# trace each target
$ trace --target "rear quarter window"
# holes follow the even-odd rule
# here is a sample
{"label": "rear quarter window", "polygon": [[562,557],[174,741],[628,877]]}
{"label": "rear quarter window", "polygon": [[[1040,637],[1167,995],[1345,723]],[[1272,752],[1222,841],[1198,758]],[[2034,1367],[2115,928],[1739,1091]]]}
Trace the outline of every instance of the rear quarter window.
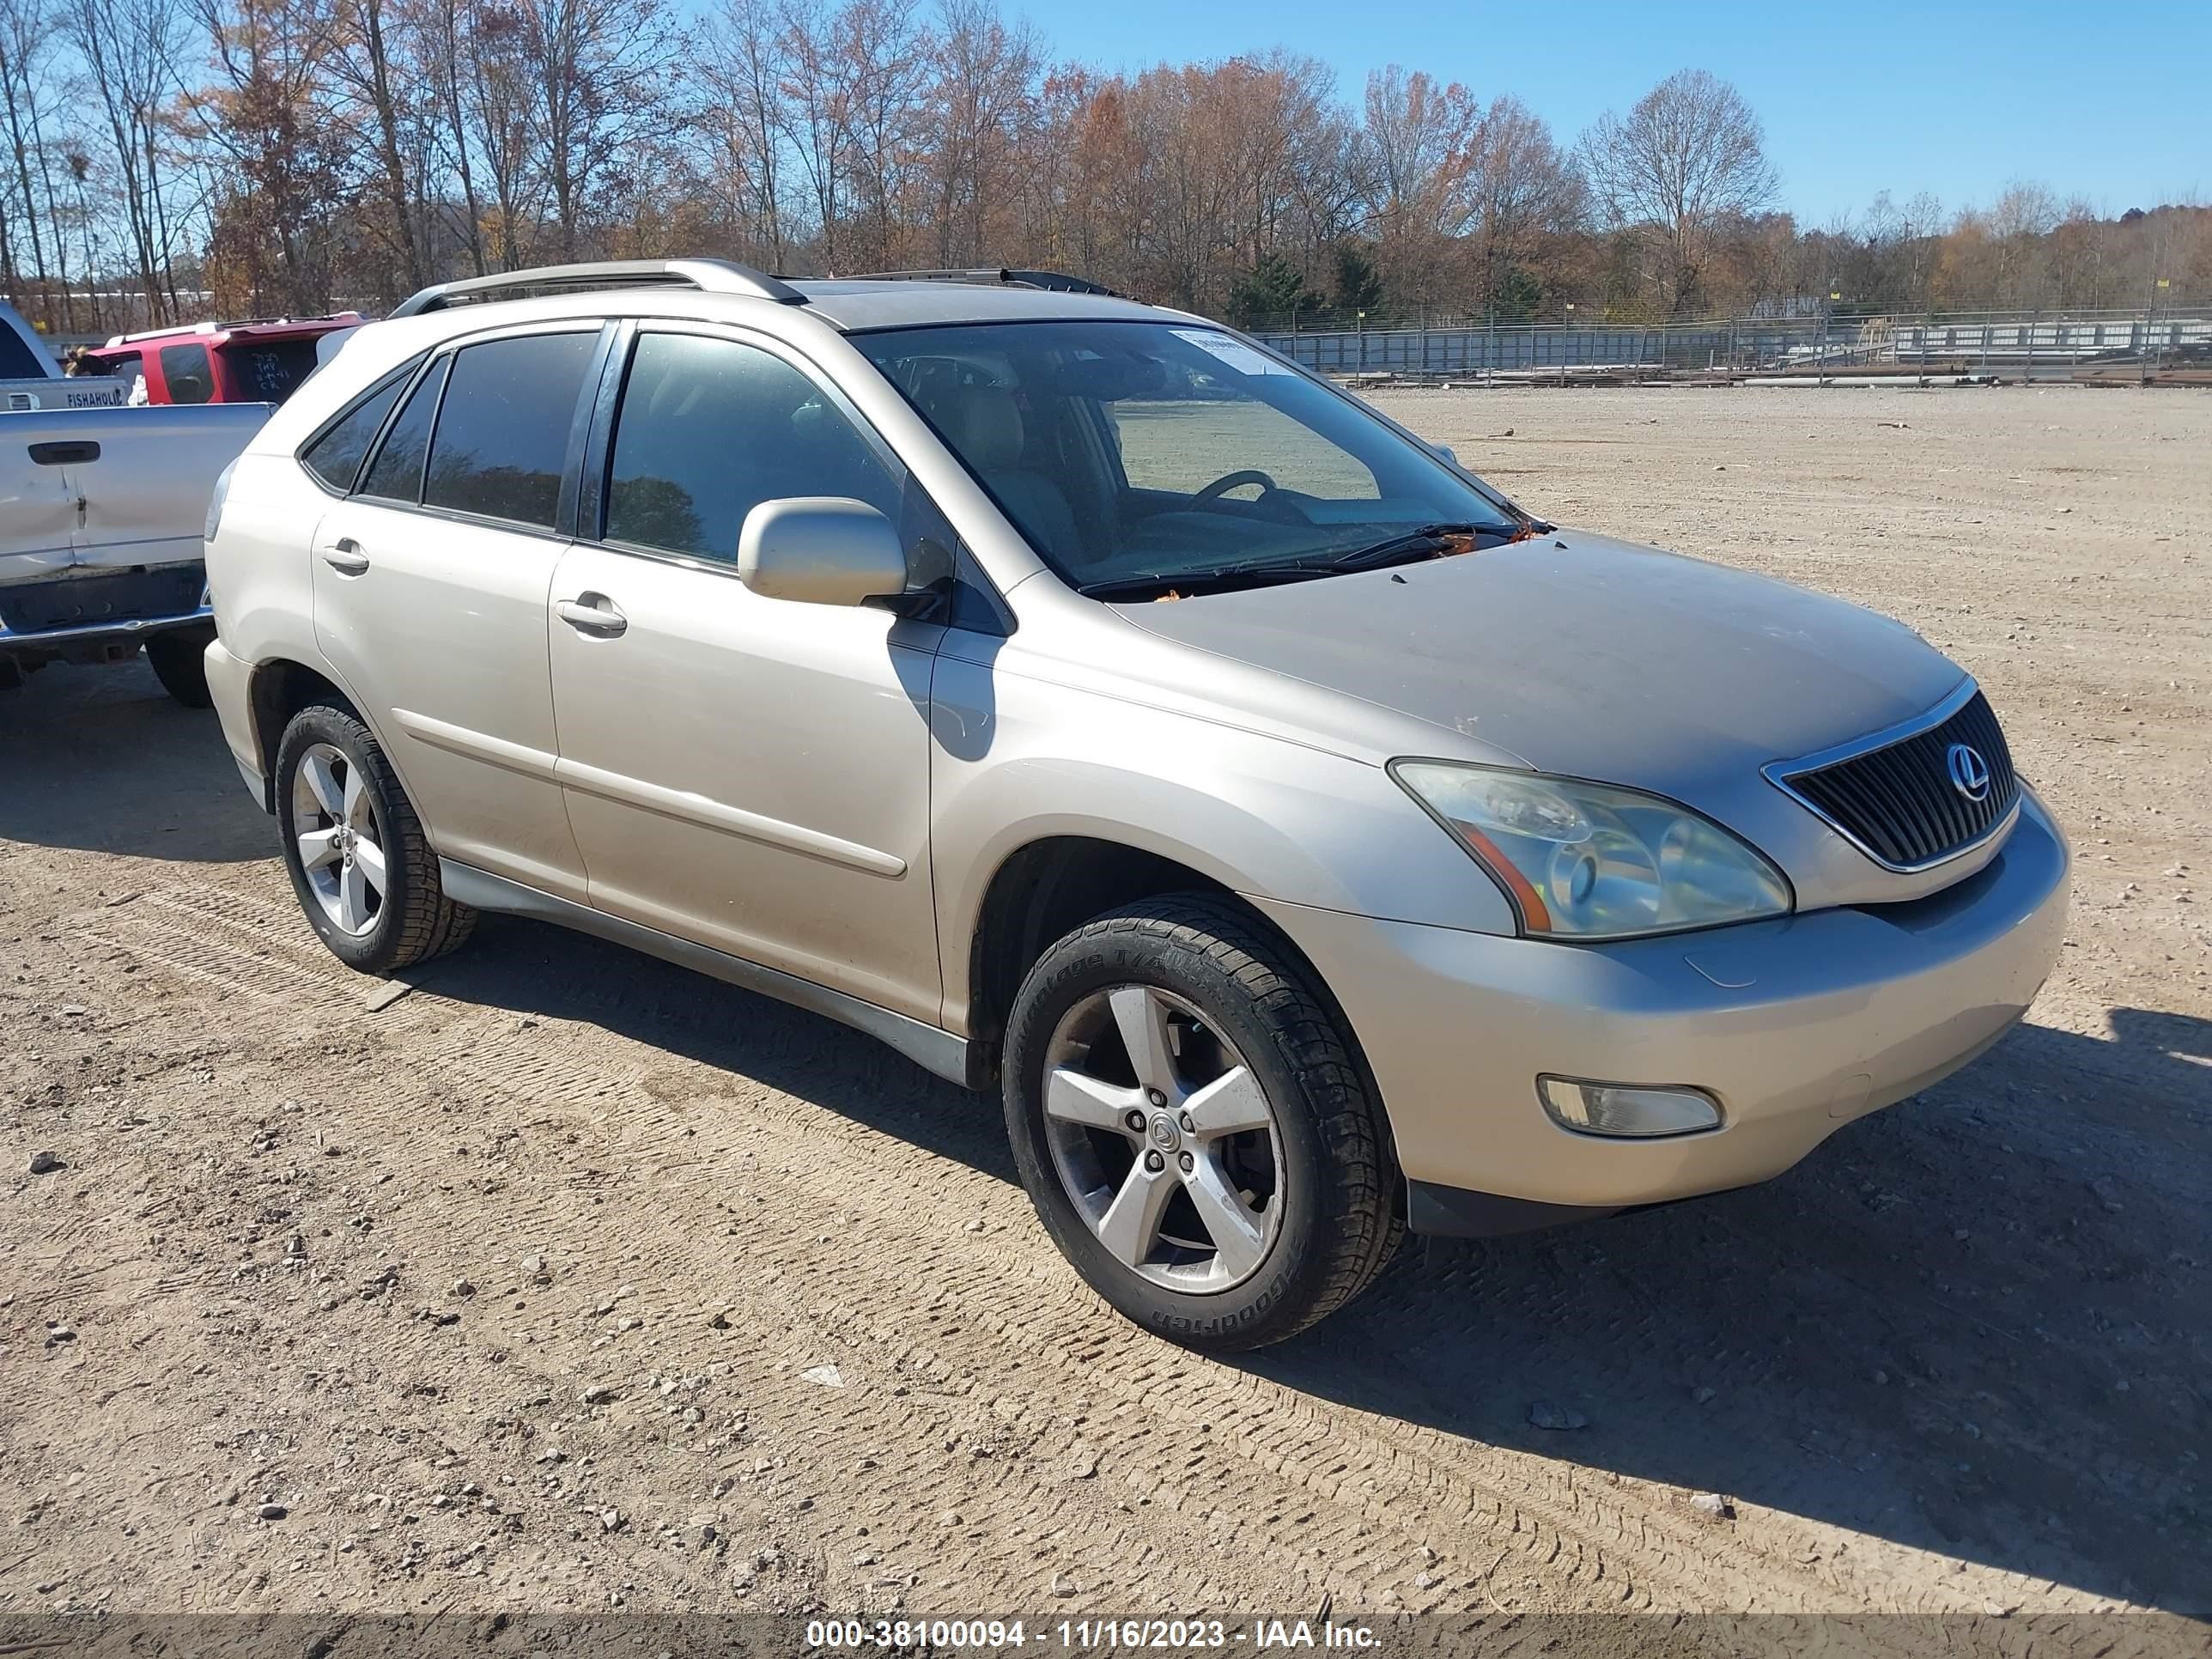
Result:
{"label": "rear quarter window", "polygon": [[360,483],[361,495],[411,504],[421,501],[423,470],[433,422],[438,411],[441,393],[451,366],[451,357],[441,357],[420,380],[391,426],[380,450]]}
{"label": "rear quarter window", "polygon": [[344,493],[352,489],[362,462],[388,414],[411,375],[415,365],[410,364],[363,396],[305,446],[299,455],[302,464],[318,480],[334,491]]}

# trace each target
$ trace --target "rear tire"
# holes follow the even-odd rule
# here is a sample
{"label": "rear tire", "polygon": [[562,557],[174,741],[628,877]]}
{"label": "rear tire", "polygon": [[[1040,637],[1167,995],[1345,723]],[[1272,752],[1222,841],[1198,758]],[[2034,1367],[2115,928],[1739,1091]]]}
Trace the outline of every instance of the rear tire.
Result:
{"label": "rear tire", "polygon": [[1051,945],[1028,974],[1010,1013],[1004,1078],[1005,1111],[1019,1175],[1048,1234],[1090,1285],[1132,1321],[1195,1350],[1227,1353],[1282,1341],[1357,1297],[1385,1265],[1402,1233],[1395,1203],[1400,1177],[1386,1122],[1339,1017],[1287,945],[1241,908],[1206,895],[1176,895],[1142,902],[1092,921]]}
{"label": "rear tire", "polygon": [[375,737],[349,708],[317,704],[298,713],[287,726],[278,748],[274,789],[284,862],[304,913],[327,947],[350,967],[365,973],[385,975],[449,952],[466,941],[477,912],[444,896],[436,854]]}
{"label": "rear tire", "polygon": [[204,650],[216,636],[213,629],[194,627],[167,630],[153,635],[145,641],[144,651],[154,673],[169,696],[181,706],[195,709],[208,709],[213,703],[206,677]]}

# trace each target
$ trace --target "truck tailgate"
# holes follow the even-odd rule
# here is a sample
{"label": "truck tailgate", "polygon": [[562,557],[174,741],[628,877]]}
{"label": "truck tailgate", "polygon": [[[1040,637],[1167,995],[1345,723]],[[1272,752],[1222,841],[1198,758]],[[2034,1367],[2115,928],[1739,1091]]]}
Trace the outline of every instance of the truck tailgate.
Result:
{"label": "truck tailgate", "polygon": [[73,569],[161,565],[200,559],[205,512],[216,479],[265,422],[270,407],[260,404],[106,408],[0,414],[0,507],[8,509],[0,526],[0,584],[69,574]]}

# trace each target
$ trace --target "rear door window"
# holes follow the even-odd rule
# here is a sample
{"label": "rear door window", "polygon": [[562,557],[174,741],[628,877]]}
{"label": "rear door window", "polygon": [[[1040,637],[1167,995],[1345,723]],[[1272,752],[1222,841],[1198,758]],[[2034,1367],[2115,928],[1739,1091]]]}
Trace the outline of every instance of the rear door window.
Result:
{"label": "rear door window", "polygon": [[597,343],[597,332],[567,332],[505,338],[465,348],[456,354],[432,441],[422,495],[423,504],[535,527],[554,526],[577,401]]}
{"label": "rear door window", "polygon": [[207,346],[196,342],[161,348],[159,354],[161,373],[167,386],[168,402],[176,404],[194,404],[210,402],[216,393],[213,373]]}

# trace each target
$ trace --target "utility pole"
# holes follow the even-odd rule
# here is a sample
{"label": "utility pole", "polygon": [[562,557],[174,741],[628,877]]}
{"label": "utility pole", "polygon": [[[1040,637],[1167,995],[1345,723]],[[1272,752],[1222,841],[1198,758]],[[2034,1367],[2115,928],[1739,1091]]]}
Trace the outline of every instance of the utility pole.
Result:
{"label": "utility pole", "polygon": [[2140,385],[2148,386],[2152,379],[2152,358],[2154,354],[2159,292],[2169,289],[2170,278],[2154,277],[2145,307],[2143,345],[2140,359]]}

